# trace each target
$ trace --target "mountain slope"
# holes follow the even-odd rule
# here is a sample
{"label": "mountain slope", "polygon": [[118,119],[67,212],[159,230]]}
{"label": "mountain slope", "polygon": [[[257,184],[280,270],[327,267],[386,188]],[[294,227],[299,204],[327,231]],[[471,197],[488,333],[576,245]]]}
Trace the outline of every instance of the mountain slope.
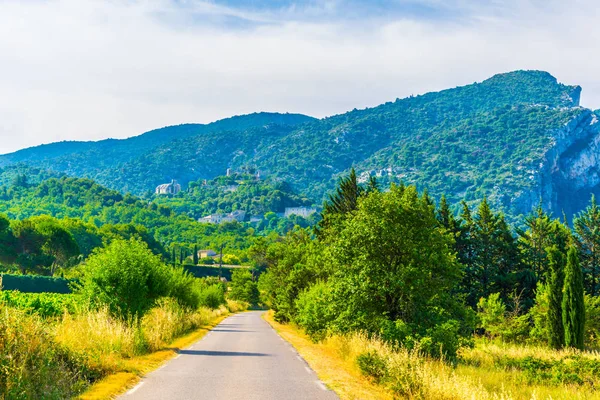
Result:
{"label": "mountain slope", "polygon": [[110,139],[94,142],[80,142],[74,141],[60,142],[38,146],[22,150],[9,154],[0,156],[0,167],[22,162],[46,168],[50,168],[78,176],[83,176],[94,178],[97,172],[106,168],[111,169],[122,163],[136,158],[147,151],[174,140],[180,140],[188,137],[205,135],[217,132],[248,129],[272,124],[295,125],[314,120],[314,118],[299,114],[290,114],[268,113],[264,112],[232,117],[207,124],[186,124],[162,128],[147,132],[141,135],[122,140]]}
{"label": "mountain slope", "polygon": [[375,173],[384,184],[402,181],[417,184],[436,196],[446,193],[452,202],[480,200],[484,195],[497,207],[514,216],[529,212],[541,199],[545,209],[558,213],[564,210],[569,214],[578,211],[589,199],[589,194],[600,192],[600,148],[600,126],[597,113],[579,106],[581,87],[562,85],[549,73],[538,71],[518,71],[497,75],[483,82],[400,100],[319,120],[304,118],[267,124],[223,125],[209,131],[156,135],[157,140],[147,140],[142,136],[122,141],[126,152],[108,156],[102,150],[65,152],[49,151],[37,158],[8,155],[0,158],[0,163],[26,162],[79,176],[91,177],[112,188],[139,194],[153,190],[155,185],[175,178],[184,184],[197,179],[210,179],[223,174],[226,168],[256,167],[264,174],[290,182],[296,191],[305,193],[318,202],[335,184],[336,179],[354,166],[363,178]]}

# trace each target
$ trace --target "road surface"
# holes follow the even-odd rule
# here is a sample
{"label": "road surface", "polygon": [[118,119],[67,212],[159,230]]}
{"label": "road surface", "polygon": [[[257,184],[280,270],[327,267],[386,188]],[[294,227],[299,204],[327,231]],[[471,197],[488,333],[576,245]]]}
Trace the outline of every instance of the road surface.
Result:
{"label": "road surface", "polygon": [[181,350],[177,356],[162,367],[143,378],[139,384],[119,398],[123,400],[173,400],[177,399],[246,400],[295,400],[326,400],[339,398],[333,392],[327,389],[305,362],[298,356],[293,347],[283,340],[261,317],[261,312],[246,312],[229,317],[216,327],[203,338],[187,349]]}

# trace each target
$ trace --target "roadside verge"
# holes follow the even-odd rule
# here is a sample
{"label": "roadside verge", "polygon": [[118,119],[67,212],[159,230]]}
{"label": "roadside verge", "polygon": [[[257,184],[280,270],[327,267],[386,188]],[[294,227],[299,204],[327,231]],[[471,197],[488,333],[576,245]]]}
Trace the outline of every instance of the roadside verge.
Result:
{"label": "roadside verge", "polygon": [[222,321],[233,313],[228,313],[215,318],[207,325],[175,340],[168,348],[144,355],[135,357],[124,361],[121,370],[113,374],[109,375],[90,386],[86,392],[78,397],[82,400],[102,400],[114,398],[137,384],[143,376],[152,371],[157,369],[167,361],[177,355],[178,351],[187,347],[199,340]]}
{"label": "roadside verge", "polygon": [[321,381],[331,389],[343,400],[385,400],[394,398],[392,394],[365,378],[354,364],[344,359],[339,349],[326,343],[315,343],[298,328],[290,324],[280,324],[273,319],[273,311],[269,311],[263,314],[263,318],[272,326],[281,337],[290,343],[315,372]]}

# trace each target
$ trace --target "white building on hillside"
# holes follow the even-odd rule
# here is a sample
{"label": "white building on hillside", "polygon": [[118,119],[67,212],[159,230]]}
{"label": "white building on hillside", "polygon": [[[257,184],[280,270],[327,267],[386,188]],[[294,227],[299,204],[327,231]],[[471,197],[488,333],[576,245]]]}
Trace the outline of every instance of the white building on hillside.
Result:
{"label": "white building on hillside", "polygon": [[231,213],[227,214],[214,214],[204,217],[200,218],[198,221],[202,223],[219,224],[225,222],[233,222],[235,221],[240,222],[244,222],[246,216],[246,212],[242,210],[236,210]]}
{"label": "white building on hillside", "polygon": [[313,214],[317,211],[315,208],[307,207],[285,207],[284,217],[288,217],[292,215],[297,215],[306,218]]}
{"label": "white building on hillside", "polygon": [[156,187],[155,192],[157,194],[176,194],[180,192],[181,190],[181,186],[182,185],[178,184],[176,180],[172,180],[172,182],[167,184],[162,184]]}

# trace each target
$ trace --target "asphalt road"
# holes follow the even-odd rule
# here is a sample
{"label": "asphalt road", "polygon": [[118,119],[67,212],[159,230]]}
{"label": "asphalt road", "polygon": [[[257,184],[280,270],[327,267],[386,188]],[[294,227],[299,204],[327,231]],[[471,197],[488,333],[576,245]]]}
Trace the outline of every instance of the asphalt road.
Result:
{"label": "asphalt road", "polygon": [[261,317],[261,312],[246,312],[229,317],[213,329],[210,333],[160,368],[144,377],[139,384],[119,398],[123,400],[169,400],[180,399],[249,400],[294,399],[303,400],[314,399],[318,400],[338,399],[335,393],[327,389],[305,362],[298,356],[293,347],[283,340]]}

